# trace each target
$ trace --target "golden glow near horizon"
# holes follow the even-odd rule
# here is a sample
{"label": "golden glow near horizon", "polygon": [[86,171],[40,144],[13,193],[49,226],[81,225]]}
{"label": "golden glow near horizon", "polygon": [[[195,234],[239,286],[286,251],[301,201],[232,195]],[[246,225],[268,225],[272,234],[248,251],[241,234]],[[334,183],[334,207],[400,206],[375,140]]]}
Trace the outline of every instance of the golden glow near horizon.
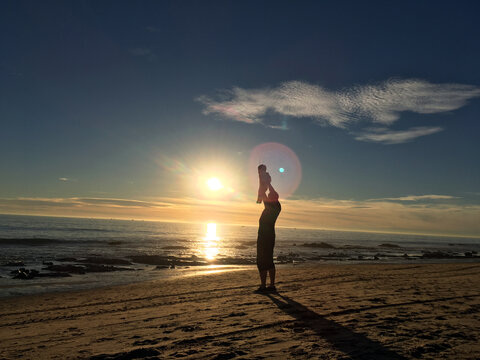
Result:
{"label": "golden glow near horizon", "polygon": [[207,226],[207,232],[206,237],[203,239],[206,240],[205,246],[205,250],[204,250],[206,258],[209,260],[214,260],[218,254],[219,253],[218,244],[217,242],[219,239],[216,234],[216,223],[208,223]]}
{"label": "golden glow near horizon", "polygon": [[218,178],[214,177],[212,177],[206,181],[206,183],[209,189],[213,191],[217,191],[223,188],[223,186],[221,182]]}

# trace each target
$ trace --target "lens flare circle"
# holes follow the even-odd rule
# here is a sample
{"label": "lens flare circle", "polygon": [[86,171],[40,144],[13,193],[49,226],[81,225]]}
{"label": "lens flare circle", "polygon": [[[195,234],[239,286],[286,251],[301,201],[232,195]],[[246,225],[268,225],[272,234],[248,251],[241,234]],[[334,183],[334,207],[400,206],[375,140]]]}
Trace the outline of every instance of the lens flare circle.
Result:
{"label": "lens flare circle", "polygon": [[296,190],[301,182],[302,174],[301,164],[295,153],[288,147],[279,143],[269,142],[257,146],[251,150],[248,164],[249,168],[249,179],[253,189],[257,191],[259,182],[257,168],[259,164],[265,164],[272,178],[272,183],[281,198],[286,198],[292,195]]}

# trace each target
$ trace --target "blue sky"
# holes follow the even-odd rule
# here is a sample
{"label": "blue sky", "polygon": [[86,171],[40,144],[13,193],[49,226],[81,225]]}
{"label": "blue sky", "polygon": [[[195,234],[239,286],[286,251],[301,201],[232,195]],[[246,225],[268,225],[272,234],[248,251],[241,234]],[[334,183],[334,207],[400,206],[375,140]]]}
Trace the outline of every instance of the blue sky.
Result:
{"label": "blue sky", "polygon": [[[479,121],[480,111],[480,51],[479,6],[474,2],[406,1],[393,5],[383,2],[357,2],[149,1],[5,1],[0,4],[0,40],[3,50],[0,59],[0,168],[0,212],[203,221],[205,211],[225,222],[255,222],[259,207],[249,208],[256,195],[247,178],[249,153],[257,144],[279,142],[293,150],[302,164],[302,180],[296,192],[286,201],[292,211],[282,214],[284,224],[387,231],[454,233],[480,236],[476,219],[480,213]],[[235,195],[213,196],[192,185],[207,176],[219,176]],[[399,219],[395,223],[386,218],[381,225],[369,211],[352,215],[351,209],[372,208]],[[338,213],[357,219],[338,223]],[[326,206],[335,213],[314,212]],[[244,215],[235,218],[235,208]]]}

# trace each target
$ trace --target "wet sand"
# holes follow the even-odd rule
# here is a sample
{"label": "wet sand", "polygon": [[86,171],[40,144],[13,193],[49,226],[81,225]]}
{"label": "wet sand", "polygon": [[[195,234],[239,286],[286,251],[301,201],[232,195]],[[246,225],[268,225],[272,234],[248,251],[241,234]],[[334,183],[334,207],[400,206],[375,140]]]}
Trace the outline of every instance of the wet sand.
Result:
{"label": "wet sand", "polygon": [[165,358],[212,359],[405,359],[480,359],[480,263],[463,264],[355,265],[307,265],[278,267],[278,294],[259,295],[252,292],[258,287],[256,268],[248,267],[241,271],[214,273],[199,276],[76,292],[48,294],[0,299],[0,358],[51,359],[89,358],[98,359],[161,359]]}

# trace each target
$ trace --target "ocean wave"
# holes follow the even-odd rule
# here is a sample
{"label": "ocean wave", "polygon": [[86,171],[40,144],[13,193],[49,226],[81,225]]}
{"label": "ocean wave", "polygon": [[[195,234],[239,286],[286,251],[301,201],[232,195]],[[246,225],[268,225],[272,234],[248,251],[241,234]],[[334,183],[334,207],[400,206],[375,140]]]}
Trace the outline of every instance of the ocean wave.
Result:
{"label": "ocean wave", "polygon": [[56,244],[71,244],[69,245],[79,244],[90,243],[88,244],[96,243],[101,244],[99,243],[107,244],[111,243],[114,244],[118,243],[111,239],[107,240],[103,240],[95,239],[97,240],[90,239],[86,240],[78,239],[65,239],[43,238],[0,238],[0,246],[5,245],[19,245],[36,246],[40,246]]}
{"label": "ocean wave", "polygon": [[0,231],[48,231],[71,232],[77,232],[75,231],[84,232],[110,232],[114,233],[117,232],[121,232],[121,230],[96,228],[87,228],[65,227],[51,227],[53,226],[45,227],[21,226],[13,226],[7,225],[5,226],[0,226]]}
{"label": "ocean wave", "polygon": [[0,241],[0,245],[29,245],[33,246],[44,245],[59,243],[66,242],[63,240],[56,239],[40,238],[1,238]]}

